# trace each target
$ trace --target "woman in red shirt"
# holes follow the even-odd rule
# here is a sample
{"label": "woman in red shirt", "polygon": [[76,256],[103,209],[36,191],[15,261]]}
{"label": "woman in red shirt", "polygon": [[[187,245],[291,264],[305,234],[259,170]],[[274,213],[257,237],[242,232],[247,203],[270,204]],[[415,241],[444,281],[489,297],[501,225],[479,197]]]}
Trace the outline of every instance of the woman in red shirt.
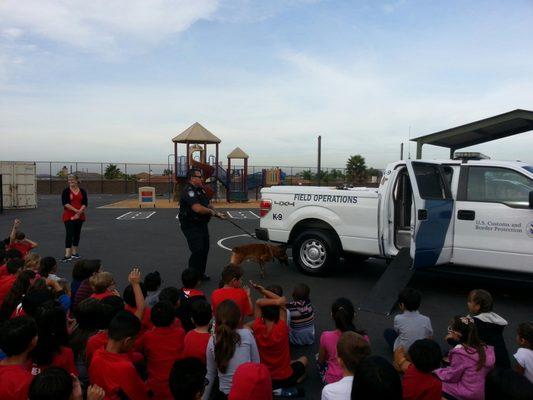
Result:
{"label": "woman in red shirt", "polygon": [[85,220],[85,211],[88,205],[88,200],[86,191],[79,187],[79,178],[75,175],[68,175],[68,187],[63,190],[62,197],[62,202],[64,210],[62,217],[66,230],[65,249],[65,257],[60,261],[67,262],[80,257],[78,249],[82,225]]}

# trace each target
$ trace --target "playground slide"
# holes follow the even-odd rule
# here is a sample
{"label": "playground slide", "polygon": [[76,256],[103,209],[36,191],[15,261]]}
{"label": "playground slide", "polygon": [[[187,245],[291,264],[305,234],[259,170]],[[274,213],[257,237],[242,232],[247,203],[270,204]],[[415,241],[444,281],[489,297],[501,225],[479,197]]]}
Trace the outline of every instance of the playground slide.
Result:
{"label": "playground slide", "polygon": [[247,176],[247,186],[248,190],[252,190],[259,186],[260,187],[262,187],[263,183],[263,173],[261,172],[257,172],[255,173]]}

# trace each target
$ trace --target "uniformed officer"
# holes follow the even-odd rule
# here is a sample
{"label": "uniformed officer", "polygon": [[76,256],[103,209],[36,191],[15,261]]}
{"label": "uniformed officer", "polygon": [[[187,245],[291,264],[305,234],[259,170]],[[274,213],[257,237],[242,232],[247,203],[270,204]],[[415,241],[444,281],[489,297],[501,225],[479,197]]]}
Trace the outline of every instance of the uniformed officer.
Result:
{"label": "uniformed officer", "polygon": [[224,215],[214,210],[210,204],[202,185],[202,171],[198,169],[191,169],[188,173],[188,182],[181,194],[180,199],[179,220],[181,225],[181,229],[185,236],[191,253],[189,260],[189,267],[197,270],[201,275],[203,280],[210,280],[209,276],[205,274],[206,267],[209,248],[209,240],[208,223],[211,217],[213,216],[223,219]]}

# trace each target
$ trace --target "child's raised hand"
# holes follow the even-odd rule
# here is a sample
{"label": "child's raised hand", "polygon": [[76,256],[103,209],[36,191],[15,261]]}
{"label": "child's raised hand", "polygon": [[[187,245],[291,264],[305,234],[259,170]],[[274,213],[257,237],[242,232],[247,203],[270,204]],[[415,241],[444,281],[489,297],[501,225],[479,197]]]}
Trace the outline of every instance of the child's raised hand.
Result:
{"label": "child's raised hand", "polygon": [[128,277],[128,280],[130,284],[140,284],[141,280],[141,273],[139,267],[133,267],[133,268]]}
{"label": "child's raised hand", "polygon": [[15,219],[14,222],[14,227],[19,227],[22,223],[22,221],[18,219]]}
{"label": "child's raised hand", "polygon": [[105,396],[105,391],[100,387],[94,384],[90,386],[89,385],[87,392],[87,400],[103,400]]}
{"label": "child's raised hand", "polygon": [[260,292],[262,292],[266,289],[263,286],[256,283],[251,280],[249,280],[249,283],[252,287]]}

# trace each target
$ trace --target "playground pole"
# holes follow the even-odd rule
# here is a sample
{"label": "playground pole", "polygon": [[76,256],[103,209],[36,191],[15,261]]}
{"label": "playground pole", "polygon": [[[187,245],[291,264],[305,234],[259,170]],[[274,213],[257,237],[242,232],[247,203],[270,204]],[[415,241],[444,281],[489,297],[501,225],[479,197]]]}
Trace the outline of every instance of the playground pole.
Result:
{"label": "playground pole", "polygon": [[321,186],[321,135],[319,135],[318,138],[318,153],[317,168],[317,172],[318,186]]}

